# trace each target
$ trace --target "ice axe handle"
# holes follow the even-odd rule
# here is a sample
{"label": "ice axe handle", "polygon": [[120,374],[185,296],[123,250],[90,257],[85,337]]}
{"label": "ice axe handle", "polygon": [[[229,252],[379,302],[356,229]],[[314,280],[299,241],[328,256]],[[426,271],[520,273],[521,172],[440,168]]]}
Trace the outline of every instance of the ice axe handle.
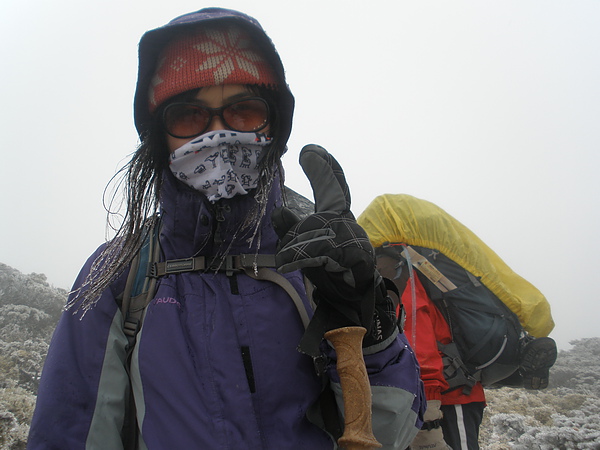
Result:
{"label": "ice axe handle", "polygon": [[325,332],[325,338],[331,342],[337,354],[337,369],[340,380],[344,405],[345,421],[344,434],[338,439],[338,445],[345,450],[368,450],[382,447],[373,435],[371,417],[371,406],[372,400],[369,380],[367,374],[362,351],[362,341],[367,329],[361,327],[344,327]]}

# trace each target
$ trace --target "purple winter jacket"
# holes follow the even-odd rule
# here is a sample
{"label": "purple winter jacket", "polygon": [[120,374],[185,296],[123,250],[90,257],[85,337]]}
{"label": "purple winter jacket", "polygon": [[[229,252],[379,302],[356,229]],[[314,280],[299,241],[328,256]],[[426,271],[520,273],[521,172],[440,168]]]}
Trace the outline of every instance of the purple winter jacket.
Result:
{"label": "purple winter jacket", "polygon": [[[337,446],[330,436],[305,418],[308,409],[316,400],[322,388],[322,379],[317,376],[311,359],[295,349],[305,329],[292,299],[280,286],[268,281],[258,281],[242,273],[193,272],[167,275],[159,280],[154,298],[147,307],[128,373],[123,317],[115,299],[124,289],[126,274],[112,284],[84,317],[71,311],[64,312],[53,337],[42,375],[28,443],[28,449],[122,449],[121,432],[131,390],[135,398],[139,428],[139,449],[332,449]],[[161,193],[162,226],[160,240],[164,260],[221,254],[274,254],[277,241],[270,219],[272,210],[282,202],[277,182],[271,193],[267,211],[260,223],[260,245],[247,243],[251,232],[237,232],[254,202],[249,194],[211,204],[203,195],[176,181],[168,170]],[[365,359],[372,388],[373,432],[386,449],[406,448],[421,425],[425,401],[416,359],[403,334],[397,334],[375,349],[365,349]],[[135,104],[137,129],[142,135],[148,123],[146,92],[160,44],[175,27],[187,27],[203,21],[230,16],[252,28],[270,46],[271,42],[254,20],[234,11],[212,8],[175,19],[170,25],[147,33],[140,44],[140,67]],[[292,94],[285,88],[278,109],[281,116],[279,134],[287,140],[293,107]],[[300,272],[284,275],[301,295],[306,307],[310,308]],[[339,380],[332,360],[327,370],[337,399],[341,403]],[[82,284],[101,248],[86,262],[73,288]],[[273,47],[272,62],[285,84],[282,65]]]}
{"label": "purple winter jacket", "polygon": [[[321,389],[321,379],[317,376],[311,359],[295,350],[304,330],[298,311],[289,296],[277,284],[252,279],[244,274],[206,273],[193,272],[166,276],[161,279],[154,299],[148,306],[132,361],[131,384],[135,396],[140,429],[141,449],[331,449],[335,446],[330,436],[306,419],[306,411],[315,401]],[[122,449],[120,434],[130,386],[126,370],[123,319],[115,298],[125,287],[122,278],[103,294],[97,305],[82,318],[69,311],[64,313],[55,332],[43,372],[28,444],[29,449]],[[161,245],[166,259],[176,259],[198,254],[215,255],[214,233],[218,214],[225,242],[231,243],[230,254],[254,253],[256,248],[249,248],[245,234],[235,237],[231,234],[246,216],[251,200],[247,195],[220,201],[220,212],[201,195],[170,178],[163,188]],[[384,350],[365,356],[373,393],[373,419],[375,436],[388,448],[405,448],[421,425],[421,409],[424,399],[416,360],[403,335],[399,333]],[[275,253],[276,237],[270,223],[270,211],[281,202],[279,192],[275,187],[262,227],[261,253]],[[306,300],[301,274],[296,272],[286,276]],[[82,270],[75,287],[85,278],[96,255],[92,255]],[[332,361],[329,371],[335,390],[339,395],[339,381]]]}

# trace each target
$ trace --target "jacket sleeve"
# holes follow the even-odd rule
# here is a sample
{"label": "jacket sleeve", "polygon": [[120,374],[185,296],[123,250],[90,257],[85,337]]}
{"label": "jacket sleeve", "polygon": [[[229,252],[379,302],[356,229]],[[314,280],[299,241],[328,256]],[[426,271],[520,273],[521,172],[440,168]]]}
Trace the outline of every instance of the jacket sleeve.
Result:
{"label": "jacket sleeve", "polygon": [[[407,342],[404,334],[396,332],[384,343],[378,344],[376,349],[365,348],[364,357],[372,393],[372,417],[373,433],[384,449],[406,449],[422,425],[424,412],[426,405],[422,382],[419,375],[419,367],[414,354]],[[343,411],[343,400],[339,377],[335,368],[335,355],[333,351],[331,355],[332,363],[329,367],[329,373],[332,388],[335,394],[340,411]]]}
{"label": "jacket sleeve", "polygon": [[[54,333],[41,377],[36,406],[32,420],[28,442],[28,449],[118,449],[122,447],[120,435],[124,419],[126,402],[129,398],[129,383],[125,365],[127,340],[123,330],[123,320],[112,290],[107,289],[94,307],[85,314],[70,309],[64,312]],[[81,286],[100,248],[88,261],[79,275],[74,288]]]}
{"label": "jacket sleeve", "polygon": [[[427,400],[441,400],[443,391],[449,388],[443,374],[443,361],[437,345],[438,341],[444,343],[450,342],[450,331],[447,324],[435,306],[428,297],[418,277],[414,275],[415,295],[412,295],[411,283],[409,280],[402,296],[402,301],[406,312],[405,333],[417,357],[421,371],[421,377],[424,383]],[[416,300],[416,308],[413,309],[414,300]]]}

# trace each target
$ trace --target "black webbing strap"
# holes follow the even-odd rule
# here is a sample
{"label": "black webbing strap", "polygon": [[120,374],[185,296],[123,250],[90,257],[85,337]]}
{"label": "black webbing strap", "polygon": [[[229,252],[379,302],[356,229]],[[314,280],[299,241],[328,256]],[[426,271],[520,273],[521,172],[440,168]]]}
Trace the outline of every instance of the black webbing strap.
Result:
{"label": "black webbing strap", "polygon": [[[304,326],[306,330],[310,321],[307,310],[297,290],[296,289],[287,278],[275,271],[270,270],[266,267],[262,267],[256,271],[254,268],[246,268],[245,273],[250,277],[259,280],[270,281],[280,286],[292,299],[297,309]],[[262,255],[265,256],[275,256],[273,255]],[[249,255],[241,255],[245,257]]]}
{"label": "black webbing strap", "polygon": [[450,388],[442,393],[446,393],[454,390],[463,386],[463,394],[469,395],[473,387],[481,376],[480,370],[472,374],[462,360],[456,343],[452,342],[445,345],[438,341],[438,348],[442,354],[442,358],[444,369],[444,376]]}
{"label": "black webbing strap", "polygon": [[435,420],[424,422],[421,428],[421,430],[425,430],[430,431],[441,427],[441,420],[439,419],[435,419]]}
{"label": "black webbing strap", "polygon": [[190,258],[171,260],[160,262],[154,262],[149,268],[148,276],[155,278],[159,278],[165,275],[199,271],[207,271],[224,272],[228,275],[249,269],[256,271],[260,268],[276,268],[275,255],[269,254],[243,254],[241,255],[228,255],[223,258],[201,256]]}

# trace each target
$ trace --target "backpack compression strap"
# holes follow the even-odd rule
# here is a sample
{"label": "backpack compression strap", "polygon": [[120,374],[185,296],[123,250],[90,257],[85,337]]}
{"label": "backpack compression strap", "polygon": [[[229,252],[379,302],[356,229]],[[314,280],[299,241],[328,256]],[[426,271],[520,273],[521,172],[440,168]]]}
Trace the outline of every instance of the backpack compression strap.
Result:
{"label": "backpack compression strap", "polygon": [[474,374],[470,374],[459,353],[456,343],[452,342],[445,345],[438,341],[438,349],[442,352],[443,370],[444,376],[450,388],[441,393],[443,394],[450,392],[462,386],[464,395],[469,395],[473,387],[481,379],[481,371],[479,370]]}
{"label": "backpack compression strap", "polygon": [[418,270],[425,276],[442,292],[447,292],[458,288],[445,276],[428,260],[417,252],[410,246],[406,244],[404,251],[408,252],[409,258],[406,259]]}

